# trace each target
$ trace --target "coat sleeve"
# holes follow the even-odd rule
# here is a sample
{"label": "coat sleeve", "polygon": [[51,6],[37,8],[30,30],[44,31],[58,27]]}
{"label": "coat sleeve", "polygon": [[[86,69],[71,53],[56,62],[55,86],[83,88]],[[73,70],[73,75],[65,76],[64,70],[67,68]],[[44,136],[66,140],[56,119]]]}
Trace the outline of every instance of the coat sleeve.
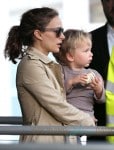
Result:
{"label": "coat sleeve", "polygon": [[104,103],[105,101],[105,93],[104,82],[102,77],[95,69],[94,71],[97,77],[98,76],[99,77],[102,83],[102,94],[99,100],[98,98],[97,98],[95,94],[94,93],[94,97],[97,103]]}
{"label": "coat sleeve", "polygon": [[57,83],[59,87],[59,85],[55,77],[49,68],[49,71],[48,69],[50,76],[47,75],[46,71],[42,65],[35,63],[25,69],[23,69],[22,75],[24,86],[32,95],[41,106],[42,107],[48,111],[54,118],[64,124],[69,125],[89,126],[94,126],[94,121],[92,117],[90,117],[90,115],[81,111],[67,102],[61,91],[57,87]]}

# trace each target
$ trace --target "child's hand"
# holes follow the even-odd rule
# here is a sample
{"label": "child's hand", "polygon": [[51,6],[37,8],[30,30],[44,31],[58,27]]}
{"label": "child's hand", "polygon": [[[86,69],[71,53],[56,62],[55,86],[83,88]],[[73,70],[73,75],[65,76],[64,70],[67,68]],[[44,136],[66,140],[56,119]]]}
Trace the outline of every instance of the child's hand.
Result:
{"label": "child's hand", "polygon": [[81,86],[85,86],[87,83],[87,78],[88,80],[87,74],[80,74],[82,75],[78,75],[78,76],[74,78],[75,85],[77,83],[83,85]]}
{"label": "child's hand", "polygon": [[87,74],[82,74],[80,75],[79,75],[68,80],[66,86],[67,90],[72,88],[73,86],[77,84],[82,84],[80,85],[85,86],[87,83]]}
{"label": "child's hand", "polygon": [[103,82],[101,78],[96,76],[95,76],[93,80],[91,81],[90,86],[94,91],[96,95],[97,98],[100,98],[102,94],[103,88]]}

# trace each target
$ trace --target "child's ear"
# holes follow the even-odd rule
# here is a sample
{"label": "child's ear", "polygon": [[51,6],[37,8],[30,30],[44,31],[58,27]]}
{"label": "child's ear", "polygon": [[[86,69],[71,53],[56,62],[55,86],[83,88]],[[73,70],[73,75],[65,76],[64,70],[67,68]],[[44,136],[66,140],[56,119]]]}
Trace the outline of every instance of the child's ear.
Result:
{"label": "child's ear", "polygon": [[72,53],[66,53],[66,57],[68,61],[73,62],[74,61],[74,57]]}

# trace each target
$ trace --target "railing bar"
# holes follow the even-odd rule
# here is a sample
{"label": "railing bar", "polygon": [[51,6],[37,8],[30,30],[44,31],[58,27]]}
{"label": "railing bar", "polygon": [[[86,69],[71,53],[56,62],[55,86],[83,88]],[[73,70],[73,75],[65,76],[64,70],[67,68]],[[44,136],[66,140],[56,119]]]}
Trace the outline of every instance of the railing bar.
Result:
{"label": "railing bar", "polygon": [[21,116],[10,116],[12,117],[8,116],[3,117],[5,116],[2,117],[1,115],[0,120],[0,124],[22,124],[23,122],[23,120]]}
{"label": "railing bar", "polygon": [[74,144],[34,144],[36,143],[32,144],[28,143],[29,144],[0,144],[0,150],[112,150],[114,149],[114,145],[104,144],[95,144],[84,146],[78,145],[74,146]]}
{"label": "railing bar", "polygon": [[90,136],[94,135],[98,136],[102,135],[103,136],[110,135],[114,135],[114,127],[105,127],[103,126],[99,127],[101,126],[95,127],[89,127],[67,126],[23,126],[25,125],[21,126],[16,126],[18,125],[14,126],[15,125],[11,126],[0,126],[0,135],[20,135],[24,134],[29,135],[92,135]]}

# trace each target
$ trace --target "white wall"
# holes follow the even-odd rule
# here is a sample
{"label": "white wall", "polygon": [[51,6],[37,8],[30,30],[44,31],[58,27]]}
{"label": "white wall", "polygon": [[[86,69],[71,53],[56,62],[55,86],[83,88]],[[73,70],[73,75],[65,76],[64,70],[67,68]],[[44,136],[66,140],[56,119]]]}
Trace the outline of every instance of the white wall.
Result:
{"label": "white wall", "polygon": [[[101,23],[97,23],[91,24],[89,21],[89,0],[2,0],[4,1],[0,1],[0,20],[1,18],[0,27],[0,116],[17,116],[21,115],[20,107],[18,102],[16,90],[15,85],[16,65],[14,65],[10,62],[4,59],[4,55],[3,52],[4,46],[8,32],[11,26],[14,25],[19,24],[21,14],[26,10],[30,8],[45,6],[48,6],[53,7],[59,11],[61,18],[63,22],[63,25],[65,29],[70,28],[75,28],[84,29],[88,31],[89,31],[103,24]],[[5,139],[6,139],[6,136],[0,136],[0,138]],[[7,136],[7,139],[11,139],[11,137],[12,136]],[[12,138],[15,138],[14,135]],[[50,57],[52,57],[51,54]],[[96,0],[99,1],[101,0]]]}
{"label": "white wall", "polygon": [[5,60],[3,54],[3,52],[4,46],[9,28],[13,25],[19,24],[21,14],[26,10],[30,8],[45,6],[49,6],[53,7],[59,11],[61,18],[63,22],[63,25],[65,29],[70,28],[75,28],[84,29],[88,31],[93,29],[103,24],[101,23],[97,23],[91,24],[89,20],[89,0],[47,0],[4,0],[0,5],[0,16],[1,20],[0,27],[0,68],[1,71],[0,76],[0,84],[1,82],[0,89],[0,116],[21,115],[19,104],[17,99],[17,95],[15,85],[15,83],[16,65],[14,65],[10,62]]}

